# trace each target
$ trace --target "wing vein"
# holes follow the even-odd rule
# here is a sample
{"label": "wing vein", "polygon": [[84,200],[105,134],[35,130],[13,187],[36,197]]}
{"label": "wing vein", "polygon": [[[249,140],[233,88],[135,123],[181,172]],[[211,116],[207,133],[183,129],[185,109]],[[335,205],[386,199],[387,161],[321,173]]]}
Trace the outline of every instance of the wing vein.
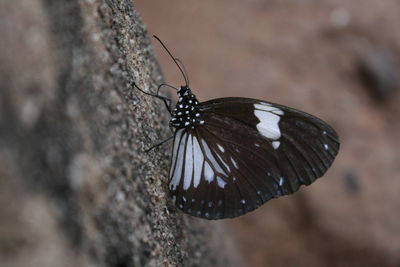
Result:
{"label": "wing vein", "polygon": [[[262,198],[257,193],[258,190],[257,189],[255,185],[249,181],[249,180],[243,173],[238,170],[236,170],[237,172],[241,174],[242,177],[244,177],[248,184],[252,187],[256,194],[261,200],[263,202],[264,202]],[[218,139],[223,143],[228,142],[224,139],[219,137],[210,131],[211,130],[206,129],[207,131],[217,139]],[[236,158],[249,170],[249,172],[256,176],[240,157]],[[234,155],[233,151],[231,150],[229,146],[226,146],[226,149],[229,150],[232,155]],[[274,194],[270,191],[268,185],[267,187],[268,189],[272,195]],[[277,181],[273,178],[276,183]],[[260,159],[262,159],[261,156]],[[232,143],[234,142],[229,142]]]}
{"label": "wing vein", "polygon": [[[236,187],[239,194],[241,198],[242,199],[243,199],[243,195],[237,184],[235,184],[235,188]],[[204,155],[206,155],[204,149],[202,142],[199,142]],[[196,130],[197,136],[200,136],[197,129]],[[242,203],[243,210],[245,213],[245,208],[243,204]],[[214,154],[213,152],[210,148],[211,153]],[[216,158],[215,155],[214,156],[214,158]],[[206,161],[206,156],[205,159]]]}

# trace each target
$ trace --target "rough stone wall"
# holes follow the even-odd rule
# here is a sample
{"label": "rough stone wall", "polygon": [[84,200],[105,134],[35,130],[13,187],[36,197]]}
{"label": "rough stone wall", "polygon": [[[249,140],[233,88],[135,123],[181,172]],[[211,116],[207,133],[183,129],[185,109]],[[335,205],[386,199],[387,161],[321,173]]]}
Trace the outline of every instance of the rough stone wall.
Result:
{"label": "rough stone wall", "polygon": [[127,0],[55,0],[2,0],[0,5],[0,261],[2,266],[226,266],[236,266],[240,263],[223,222],[211,222],[190,218],[175,210],[167,194],[167,175],[169,160],[169,146],[163,146],[149,153],[143,152],[147,147],[168,136],[168,116],[161,101],[141,94],[130,85],[135,82],[146,90],[154,90],[163,80],[147,34],[133,3]]}

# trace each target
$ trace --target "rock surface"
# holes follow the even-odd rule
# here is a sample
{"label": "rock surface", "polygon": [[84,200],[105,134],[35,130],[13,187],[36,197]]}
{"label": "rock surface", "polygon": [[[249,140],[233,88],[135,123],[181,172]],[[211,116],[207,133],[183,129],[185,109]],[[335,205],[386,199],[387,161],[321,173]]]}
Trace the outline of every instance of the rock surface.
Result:
{"label": "rock surface", "polygon": [[148,153],[143,152],[146,148],[168,136],[168,116],[159,100],[141,94],[131,86],[133,81],[146,90],[154,90],[163,79],[144,26],[132,2],[127,0],[73,0],[67,1],[5,0],[0,3],[0,259],[2,266],[221,266],[240,266],[240,261],[223,222],[209,222],[190,218],[175,210],[168,196],[167,175],[169,160],[168,145]]}

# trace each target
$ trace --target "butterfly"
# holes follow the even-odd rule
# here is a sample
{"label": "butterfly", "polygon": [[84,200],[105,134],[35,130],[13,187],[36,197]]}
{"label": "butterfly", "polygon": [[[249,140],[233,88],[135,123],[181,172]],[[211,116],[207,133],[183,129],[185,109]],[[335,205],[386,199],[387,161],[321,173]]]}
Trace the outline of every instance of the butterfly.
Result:
{"label": "butterfly", "polygon": [[177,208],[190,215],[211,220],[237,217],[255,209],[271,199],[294,193],[303,185],[309,185],[326,172],[333,162],[339,150],[340,145],[338,136],[334,129],[319,118],[293,108],[257,99],[234,97],[214,99],[200,103],[189,87],[188,75],[180,61],[172,55],[158,37],[154,36],[166,50],[175,62],[184,77],[186,85],[177,89],[178,99],[175,108],[171,110],[171,103],[169,99],[158,94],[160,86],[155,94],[145,93],[163,99],[171,115],[170,125],[173,129],[173,137],[172,155],[169,176],[169,188],[172,199]]}

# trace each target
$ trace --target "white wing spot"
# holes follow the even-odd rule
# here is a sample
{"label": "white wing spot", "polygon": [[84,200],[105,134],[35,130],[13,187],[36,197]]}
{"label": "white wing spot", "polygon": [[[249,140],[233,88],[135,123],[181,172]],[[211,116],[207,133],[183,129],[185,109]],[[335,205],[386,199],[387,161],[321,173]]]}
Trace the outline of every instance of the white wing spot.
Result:
{"label": "white wing spot", "polygon": [[226,184],[226,182],[222,179],[219,177],[217,177],[217,183],[220,188],[224,189],[224,188]]}
{"label": "white wing spot", "polygon": [[221,152],[224,152],[225,151],[223,147],[221,145],[217,144],[218,147]]}
{"label": "white wing spot", "polygon": [[269,139],[275,140],[280,139],[281,135],[280,129],[278,124],[280,120],[280,116],[275,114],[270,111],[257,109],[258,104],[254,104],[255,108],[254,113],[255,115],[260,121],[256,126],[259,133]]}
{"label": "white wing spot", "polygon": [[284,115],[284,112],[282,110],[278,109],[276,110],[274,110],[271,112],[277,115],[282,115],[280,116]]}
{"label": "white wing spot", "polygon": [[284,178],[282,177],[280,177],[279,184],[279,186],[282,186],[284,183]]}
{"label": "white wing spot", "polygon": [[330,149],[329,148],[328,144],[324,144],[325,151],[326,150]]}
{"label": "white wing spot", "polygon": [[272,105],[266,102],[260,102],[259,105],[267,106],[271,106]]}
{"label": "white wing spot", "polygon": [[280,109],[276,107],[274,107],[269,104],[261,102],[261,104],[256,104],[254,105],[256,109],[265,111],[275,113],[273,114],[280,115],[284,115],[284,112]]}
{"label": "white wing spot", "polygon": [[273,147],[276,151],[278,149],[280,145],[280,141],[273,141],[272,144]]}
{"label": "white wing spot", "polygon": [[243,199],[239,202],[241,202],[241,204],[245,204],[247,202]]}
{"label": "white wing spot", "polygon": [[260,144],[256,143],[255,144],[256,147],[260,147]]}

